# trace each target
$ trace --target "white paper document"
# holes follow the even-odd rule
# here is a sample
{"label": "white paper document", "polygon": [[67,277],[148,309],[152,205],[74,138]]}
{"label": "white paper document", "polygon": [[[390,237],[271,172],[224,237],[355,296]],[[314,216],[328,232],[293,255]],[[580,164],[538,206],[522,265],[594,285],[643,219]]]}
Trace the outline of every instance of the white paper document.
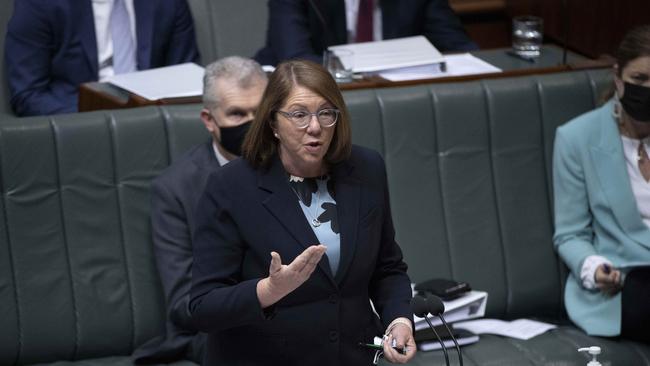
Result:
{"label": "white paper document", "polygon": [[526,319],[521,319],[510,321],[506,321],[494,319],[480,319],[476,320],[466,321],[454,324],[454,328],[460,329],[464,329],[476,334],[492,334],[524,340],[528,340],[549,330],[557,328],[557,325]]}
{"label": "white paper document", "polygon": [[[439,63],[444,61],[444,59],[439,51],[423,36],[410,37],[379,41],[375,42],[369,42],[332,46],[328,48],[336,53],[337,50],[348,50],[352,51],[354,56],[351,58],[340,59],[346,68],[351,68],[355,72],[376,72],[382,70]],[[350,61],[353,65],[345,64]]]}
{"label": "white paper document", "polygon": [[204,68],[193,63],[182,64],[130,73],[114,75],[106,80],[110,83],[121,88],[150,100],[156,100],[164,98],[169,98],[198,96],[202,95]]}
{"label": "white paper document", "polygon": [[[443,315],[448,323],[452,323],[463,320],[473,319],[484,316],[486,307],[488,294],[487,292],[472,290],[469,293],[451,301],[444,301],[445,311]],[[427,328],[428,326],[426,319],[414,316],[415,324],[415,331]],[[434,326],[442,325],[441,320],[437,317],[430,316],[428,318]]]}
{"label": "white paper document", "polygon": [[[418,349],[421,351],[428,351],[437,350],[442,348],[438,340],[432,340],[430,341],[418,342]],[[461,346],[475,343],[479,341],[479,335],[470,335],[472,336],[461,337],[457,338],[458,345]],[[449,349],[455,347],[455,345],[451,339],[442,340],[445,347]]]}
{"label": "white paper document", "polygon": [[399,81],[414,80],[434,78],[470,75],[492,73],[497,73],[502,71],[502,70],[468,53],[444,56],[447,70],[443,71],[438,67],[422,67],[406,68],[391,70],[387,70],[379,72],[379,76],[391,81]]}

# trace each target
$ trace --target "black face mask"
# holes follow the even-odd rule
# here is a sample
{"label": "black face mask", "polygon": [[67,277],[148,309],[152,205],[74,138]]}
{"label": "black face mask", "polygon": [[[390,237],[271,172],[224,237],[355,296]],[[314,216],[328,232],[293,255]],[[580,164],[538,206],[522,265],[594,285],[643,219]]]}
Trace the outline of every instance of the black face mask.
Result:
{"label": "black face mask", "polygon": [[624,94],[620,101],[626,113],[636,121],[650,123],[650,87],[647,87],[627,82],[624,82]]}
{"label": "black face mask", "polygon": [[246,134],[248,131],[252,123],[252,119],[237,126],[231,127],[221,127],[220,129],[221,139],[220,143],[224,149],[233,154],[239,156],[241,155],[241,147]]}

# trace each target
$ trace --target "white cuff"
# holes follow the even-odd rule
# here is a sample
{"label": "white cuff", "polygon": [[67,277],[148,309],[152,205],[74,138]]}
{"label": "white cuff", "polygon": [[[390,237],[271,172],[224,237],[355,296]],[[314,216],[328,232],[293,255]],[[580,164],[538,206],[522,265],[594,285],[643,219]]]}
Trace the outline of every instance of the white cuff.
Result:
{"label": "white cuff", "polygon": [[596,289],[595,276],[596,271],[598,267],[605,263],[611,266],[612,264],[609,260],[602,256],[598,255],[589,255],[584,261],[581,268],[580,277],[583,287],[590,290]]}
{"label": "white cuff", "polygon": [[385,334],[388,335],[394,327],[398,324],[402,324],[408,326],[411,330],[412,328],[413,330],[411,321],[408,318],[402,317],[393,320],[389,325],[386,330]]}

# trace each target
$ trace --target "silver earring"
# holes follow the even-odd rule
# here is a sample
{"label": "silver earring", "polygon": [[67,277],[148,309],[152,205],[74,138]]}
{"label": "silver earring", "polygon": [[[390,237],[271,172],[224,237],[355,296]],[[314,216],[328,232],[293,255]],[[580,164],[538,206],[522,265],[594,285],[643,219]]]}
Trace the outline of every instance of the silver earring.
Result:
{"label": "silver earring", "polygon": [[614,97],[614,103],[612,113],[613,118],[618,122],[616,123],[622,124],[621,115],[621,105],[617,90],[616,92],[615,90]]}
{"label": "silver earring", "polygon": [[274,136],[277,138],[279,138],[279,136],[277,132],[273,134],[275,135]]}

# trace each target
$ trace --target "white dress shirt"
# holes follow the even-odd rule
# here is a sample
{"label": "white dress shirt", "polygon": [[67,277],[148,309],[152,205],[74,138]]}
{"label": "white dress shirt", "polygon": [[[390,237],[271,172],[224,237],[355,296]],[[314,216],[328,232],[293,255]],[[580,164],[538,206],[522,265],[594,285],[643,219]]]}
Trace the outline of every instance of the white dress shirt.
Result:
{"label": "white dress shirt", "polygon": [[[638,149],[640,141],[637,139],[633,139],[623,136],[621,136],[627,171],[630,179],[632,189],[642,221],[650,228],[650,183],[643,178],[638,165]],[[650,155],[649,148],[650,138],[643,139],[643,145],[647,153]]]}
{"label": "white dress shirt", "polygon": [[[109,22],[114,0],[92,0],[92,5],[94,17],[95,31],[98,56],[98,67],[99,73],[98,77],[101,82],[107,78],[114,75],[112,63],[113,47],[113,43],[109,26]],[[124,0],[126,8],[130,19],[131,31],[133,38],[136,51],[137,49],[137,41],[135,29],[135,16],[133,0]]]}
{"label": "white dress shirt", "polygon": [[220,165],[220,166],[224,166],[231,161],[221,154],[218,147],[214,141],[212,145],[216,157]]}

